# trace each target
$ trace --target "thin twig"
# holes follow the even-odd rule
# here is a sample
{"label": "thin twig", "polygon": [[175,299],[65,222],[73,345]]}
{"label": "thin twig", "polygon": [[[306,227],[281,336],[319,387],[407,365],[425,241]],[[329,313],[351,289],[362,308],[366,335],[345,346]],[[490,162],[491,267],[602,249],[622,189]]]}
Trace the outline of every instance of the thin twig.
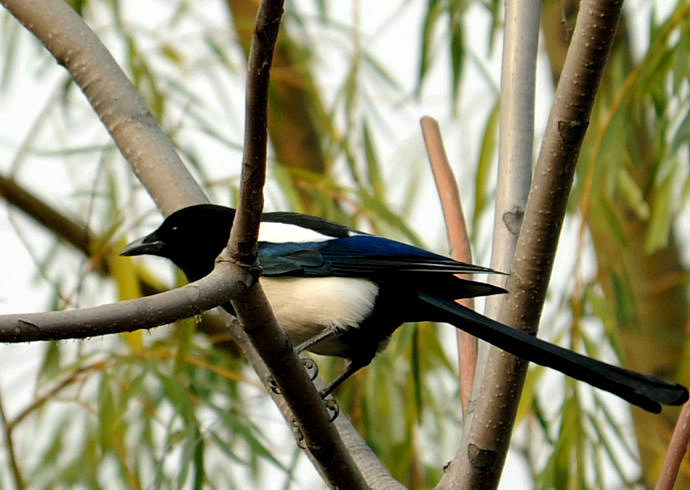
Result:
{"label": "thin twig", "polygon": [[[437,121],[427,115],[421,118],[422,131],[430,163],[443,211],[452,258],[459,261],[468,263],[472,262],[471,248],[457,183],[445,151],[441,134]],[[457,330],[459,365],[460,393],[463,415],[466,414],[471,397],[474,382],[477,357],[477,341],[475,337],[461,330]],[[474,302],[472,298],[455,300],[467,308],[474,309]],[[469,279],[468,274],[458,274],[462,278]]]}
{"label": "thin twig", "polygon": [[7,418],[4,408],[4,404],[0,392],[0,420],[4,426],[5,438],[5,446],[9,459],[11,471],[16,490],[23,490],[25,486],[19,465],[18,464],[16,452],[13,441],[11,424]]}
{"label": "thin twig", "polygon": [[681,465],[687,451],[690,440],[690,401],[683,406],[671,438],[663,464],[659,478],[655,486],[655,490],[671,490],[675,482]]}

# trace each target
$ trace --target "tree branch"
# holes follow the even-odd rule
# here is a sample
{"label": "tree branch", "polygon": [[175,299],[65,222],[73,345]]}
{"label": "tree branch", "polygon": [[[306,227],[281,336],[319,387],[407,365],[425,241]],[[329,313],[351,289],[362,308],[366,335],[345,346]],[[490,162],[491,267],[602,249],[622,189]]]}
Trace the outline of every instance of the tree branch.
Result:
{"label": "tree branch", "polygon": [[687,402],[682,409],[673,432],[662,467],[660,475],[654,490],[672,490],[677,478],[681,464],[686,453],[690,442],[690,402]]}
{"label": "tree branch", "polygon": [[172,322],[180,318],[192,317],[227,301],[228,297],[234,297],[246,290],[251,282],[251,277],[230,264],[219,264],[213,273],[202,279],[179,288],[143,298],[76,310],[0,315],[0,342],[20,342],[84,338],[151,328]]}
{"label": "tree branch", "polygon": [[[311,381],[301,361],[295,353],[285,333],[279,328],[266,297],[257,281],[244,293],[233,300],[232,304],[243,327],[252,344],[264,362],[294,417],[304,445],[322,476],[334,487],[351,488],[368,488],[349,452],[331,423],[323,401]],[[259,8],[249,58],[246,97],[244,149],[239,202],[229,241],[228,249],[222,253],[219,259],[235,263],[244,269],[253,272],[257,279],[259,273],[256,261],[256,244],[263,205],[263,190],[267,154],[268,96],[271,63],[283,11],[283,0],[263,0]]]}
{"label": "tree branch", "polygon": [[9,203],[15,206],[42,225],[52,231],[58,236],[88,257],[90,253],[90,245],[97,241],[95,236],[88,227],[66,217],[25,189],[14,180],[0,175],[0,195]]}
{"label": "tree branch", "polygon": [[[451,248],[451,257],[456,260],[468,263],[472,263],[472,256],[470,243],[456,179],[447,158],[438,124],[434,119],[425,116],[420,120],[426,148],[443,211],[448,238]],[[457,330],[457,334],[459,366],[460,394],[463,416],[467,413],[474,383],[477,358],[477,338],[461,330]],[[467,308],[474,309],[474,302],[472,298],[455,300]],[[471,278],[466,274],[458,274],[458,276],[467,279]]]}
{"label": "tree branch", "polygon": [[[504,298],[498,319],[503,323],[532,332],[536,331],[542,308],[581,143],[585,133],[596,93],[614,36],[620,13],[622,0],[582,0],[573,38],[556,92],[536,166],[508,283],[509,294]],[[528,363],[492,348],[484,377],[501,383],[501,399],[497,402],[492,389],[476,401],[475,412],[478,416],[466,430],[456,464],[452,465],[442,482],[447,486],[457,482],[465,488],[495,488],[498,483],[506,454]]]}

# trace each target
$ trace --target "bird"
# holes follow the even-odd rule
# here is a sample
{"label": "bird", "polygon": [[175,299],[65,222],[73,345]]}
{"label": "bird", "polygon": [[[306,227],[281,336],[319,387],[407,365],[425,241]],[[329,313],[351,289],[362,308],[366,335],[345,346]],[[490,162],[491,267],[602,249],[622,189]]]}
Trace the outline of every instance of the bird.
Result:
{"label": "bird", "polygon": [[[491,269],[461,262],[403,243],[357,230],[316,216],[290,212],[267,212],[262,215],[258,236],[257,253],[259,280],[279,325],[286,333],[298,353],[305,351],[344,358],[347,366],[320,392],[324,398],[356,372],[368,365],[387,344],[393,332],[404,322],[430,321],[450,324],[515,356],[553,369],[615,395],[650,412],[660,413],[662,404],[679,405],[688,400],[688,391],[684,386],[599,361],[540,339],[535,336],[495,321],[457,303],[456,299],[506,293],[502,287],[461,278],[457,274],[497,273]],[[233,208],[212,204],[199,204],[182,208],[169,215],[155,231],[128,244],[121,252],[122,256],[153,255],[169,259],[183,271],[189,281],[201,279],[213,270],[216,258],[227,244],[236,212]],[[228,302],[220,306],[234,316],[232,305]]]}

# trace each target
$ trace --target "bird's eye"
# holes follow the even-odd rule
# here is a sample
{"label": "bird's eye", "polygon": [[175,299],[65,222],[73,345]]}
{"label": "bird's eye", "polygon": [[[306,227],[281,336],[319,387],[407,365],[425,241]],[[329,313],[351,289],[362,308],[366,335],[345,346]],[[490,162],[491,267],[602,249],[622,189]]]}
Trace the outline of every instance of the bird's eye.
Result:
{"label": "bird's eye", "polygon": [[177,232],[179,229],[179,227],[175,225],[176,226],[172,226],[171,231],[173,232]]}

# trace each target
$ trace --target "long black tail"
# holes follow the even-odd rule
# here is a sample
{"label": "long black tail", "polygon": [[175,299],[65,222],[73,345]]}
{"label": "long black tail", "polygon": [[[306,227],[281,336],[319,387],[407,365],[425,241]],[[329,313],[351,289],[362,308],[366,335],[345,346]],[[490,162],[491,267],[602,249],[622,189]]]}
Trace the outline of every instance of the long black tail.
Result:
{"label": "long black tail", "polygon": [[539,339],[522,331],[506,326],[451,301],[418,292],[419,299],[442,313],[443,320],[520,358],[555,369],[569,376],[614,394],[631,403],[653,413],[661,412],[661,404],[680,405],[688,401],[688,390],[681,385],[608,364],[582,355]]}

